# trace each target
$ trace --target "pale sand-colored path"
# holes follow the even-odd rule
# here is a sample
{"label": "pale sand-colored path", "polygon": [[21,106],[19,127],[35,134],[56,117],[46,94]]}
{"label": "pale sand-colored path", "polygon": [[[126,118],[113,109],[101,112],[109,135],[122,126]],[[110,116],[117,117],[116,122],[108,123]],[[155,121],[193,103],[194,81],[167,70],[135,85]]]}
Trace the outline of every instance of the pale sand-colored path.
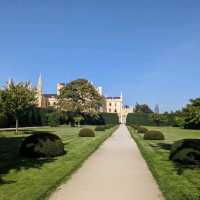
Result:
{"label": "pale sand-colored path", "polygon": [[164,199],[144,160],[141,155],[136,144],[132,139],[125,125],[121,125],[117,131],[94,153],[72,177],[68,182],[59,187],[55,193],[50,198],[50,200],[159,200]]}

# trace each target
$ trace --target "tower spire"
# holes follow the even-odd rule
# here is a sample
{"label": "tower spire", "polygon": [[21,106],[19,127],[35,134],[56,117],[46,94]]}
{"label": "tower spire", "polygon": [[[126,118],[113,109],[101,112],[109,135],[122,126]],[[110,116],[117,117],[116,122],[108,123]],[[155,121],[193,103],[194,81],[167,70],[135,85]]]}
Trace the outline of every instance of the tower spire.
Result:
{"label": "tower spire", "polygon": [[37,88],[37,90],[39,94],[42,94],[43,85],[42,78],[41,72],[38,79]]}

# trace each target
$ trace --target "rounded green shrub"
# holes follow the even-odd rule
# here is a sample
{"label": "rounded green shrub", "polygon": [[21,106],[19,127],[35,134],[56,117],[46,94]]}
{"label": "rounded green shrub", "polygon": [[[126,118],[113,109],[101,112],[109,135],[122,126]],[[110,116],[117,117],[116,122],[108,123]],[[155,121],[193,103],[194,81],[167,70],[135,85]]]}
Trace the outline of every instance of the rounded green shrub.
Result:
{"label": "rounded green shrub", "polygon": [[65,154],[64,147],[64,145],[61,140],[58,136],[47,132],[39,132],[41,133],[36,133],[26,138],[25,139],[22,143],[20,147],[20,154],[25,157],[33,158],[48,157],[52,157],[59,156]]}
{"label": "rounded green shrub", "polygon": [[200,139],[184,139],[182,140],[176,141],[172,146],[170,153],[170,160],[184,164],[193,164],[200,163]]}
{"label": "rounded green shrub", "polygon": [[97,126],[95,129],[95,131],[105,131],[105,126]]}
{"label": "rounded green shrub", "polygon": [[145,133],[149,130],[147,128],[143,127],[137,127],[137,132],[140,133]]}
{"label": "rounded green shrub", "polygon": [[159,131],[153,130],[149,131],[147,131],[144,135],[144,140],[164,140],[165,138],[163,133]]}
{"label": "rounded green shrub", "polygon": [[95,137],[95,134],[93,130],[88,128],[84,128],[79,131],[79,136],[82,137]]}

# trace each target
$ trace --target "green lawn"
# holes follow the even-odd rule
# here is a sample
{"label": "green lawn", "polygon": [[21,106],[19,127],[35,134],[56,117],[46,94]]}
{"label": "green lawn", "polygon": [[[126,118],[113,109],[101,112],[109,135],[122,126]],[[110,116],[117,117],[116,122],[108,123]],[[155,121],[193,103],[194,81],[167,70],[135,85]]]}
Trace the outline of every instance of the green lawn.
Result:
{"label": "green lawn", "polygon": [[[66,155],[52,159],[46,160],[36,160],[24,159],[20,157],[18,153],[18,149],[23,139],[29,135],[32,130],[21,132],[18,136],[12,131],[0,132],[0,171],[3,175],[4,183],[0,185],[0,200],[31,200],[46,199],[51,192],[63,181],[65,181],[69,178],[73,171],[77,169],[89,155],[97,149],[99,145],[113,133],[116,128],[112,128],[107,130],[103,132],[96,132],[96,138],[82,138],[78,137],[79,128],[73,128],[66,126],[55,128],[46,128],[36,129],[39,130],[50,131],[56,133],[60,137],[61,137],[65,145],[65,149],[69,152]],[[93,129],[95,128],[91,126]]]}
{"label": "green lawn", "polygon": [[196,166],[184,166],[178,165],[170,161],[169,160],[169,152],[170,146],[174,141],[185,138],[200,138],[200,131],[192,130],[185,130],[177,128],[165,127],[159,127],[161,128],[153,127],[146,127],[149,129],[159,130],[163,132],[166,138],[166,141],[144,141],[141,134],[134,132],[133,128],[128,127],[132,136],[135,140],[139,147],[141,152],[154,176],[158,183],[163,193],[167,200],[200,200],[200,168]]}

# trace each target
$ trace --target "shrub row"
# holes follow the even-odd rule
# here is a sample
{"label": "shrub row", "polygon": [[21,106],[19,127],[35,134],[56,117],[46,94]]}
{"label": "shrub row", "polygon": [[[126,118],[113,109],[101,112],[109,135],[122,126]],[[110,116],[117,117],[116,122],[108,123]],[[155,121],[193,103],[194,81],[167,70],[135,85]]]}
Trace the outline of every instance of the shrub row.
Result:
{"label": "shrub row", "polygon": [[147,113],[143,113],[137,112],[139,113],[129,113],[127,117],[127,122],[126,120],[127,125],[138,124],[136,125],[151,126],[174,126],[175,122],[175,118],[173,117],[169,114],[161,114]]}
{"label": "shrub row", "polygon": [[[57,112],[56,109],[52,108],[40,108],[32,107],[29,111],[22,116],[21,117],[19,121],[21,127],[22,126],[47,126],[45,125],[56,126],[62,124],[70,123],[71,125],[75,124],[74,117],[77,113],[69,112]],[[85,114],[83,114],[83,118],[84,118],[81,122],[81,124],[88,125],[104,125],[111,124],[115,125],[119,123],[119,119],[117,114],[115,113],[99,113],[96,117]],[[11,116],[6,116],[5,114],[1,113],[0,114],[0,128],[13,127],[15,127],[15,119]]]}
{"label": "shrub row", "polygon": [[163,133],[159,131],[155,130],[148,130],[147,128],[135,125],[132,125],[132,127],[138,132],[136,133],[140,133],[144,134],[143,139],[146,140],[164,140],[165,138]]}

